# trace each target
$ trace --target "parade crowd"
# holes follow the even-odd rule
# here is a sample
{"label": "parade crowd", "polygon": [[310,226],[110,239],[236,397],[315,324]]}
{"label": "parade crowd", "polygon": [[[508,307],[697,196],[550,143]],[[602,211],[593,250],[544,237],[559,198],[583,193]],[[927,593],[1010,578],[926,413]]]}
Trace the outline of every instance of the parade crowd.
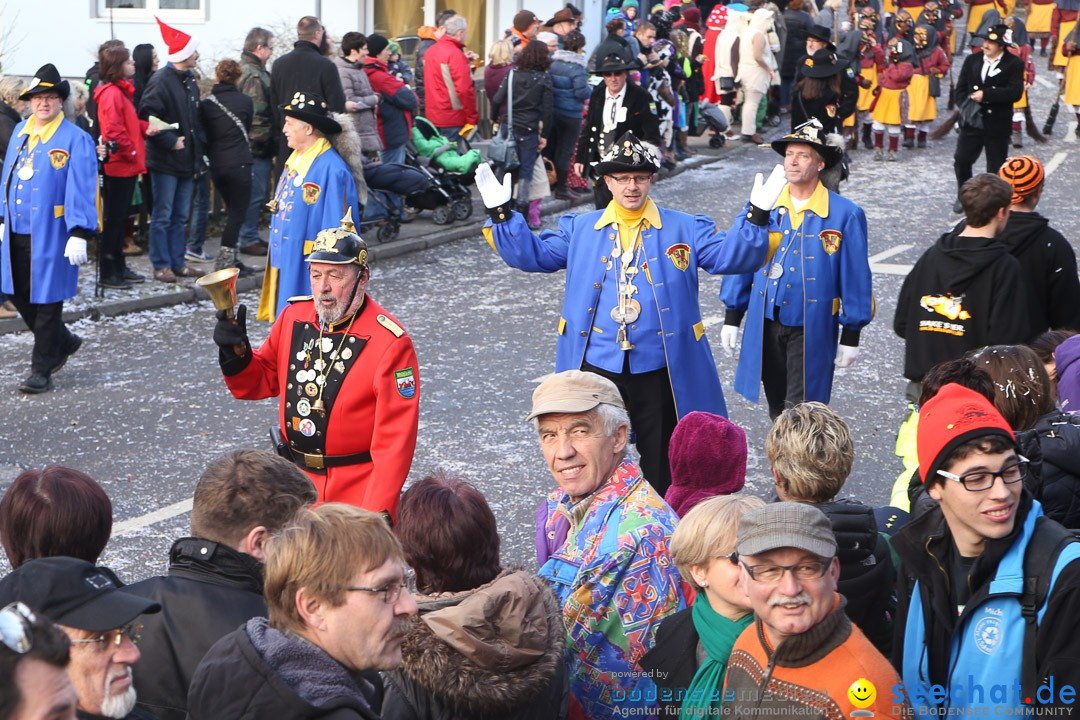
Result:
{"label": "parade crowd", "polygon": [[[1080,415],[1080,284],[1073,247],[1037,210],[1047,171],[1032,155],[1012,155],[1034,48],[1063,51],[1067,104],[1077,10],[1030,4],[1027,42],[1017,42],[1023,23],[1007,6],[902,0],[899,7],[759,3],[755,6],[666,3],[640,15],[637,0],[608,9],[607,36],[587,58],[577,9],[568,5],[546,22],[522,9],[482,72],[503,152],[475,165],[471,178],[487,212],[481,235],[503,262],[521,272],[566,273],[553,372],[533,388],[528,418],[555,489],[534,495],[536,570],[502,565],[497,516],[470,480],[433,468],[406,488],[420,431],[421,358],[403,324],[370,295],[369,245],[361,236],[374,192],[364,170],[403,162],[421,114],[458,155],[478,121],[467,22],[449,11],[426,29],[414,69],[403,64],[390,38],[347,32],[333,60],[318,19],[301,18],[295,48],[266,69],[274,37],[252,28],[241,61],[220,60],[211,94],[202,99],[194,77],[198,41],[161,22],[168,64],[137,81],[154,48],[102,45],[89,123],[67,122],[61,104],[77,93],[51,64],[10,92],[31,111],[7,136],[0,256],[3,289],[35,335],[31,374],[19,389],[41,394],[82,343],[60,317],[96,233],[113,286],[133,281],[123,250],[135,187],[152,194],[150,252],[158,282],[202,275],[188,263],[211,260],[190,237],[204,157],[229,214],[216,268],[244,273],[239,250],[269,255],[256,318],[274,323],[259,347],[248,336],[249,309],[221,293],[212,335],[224,384],[237,400],[277,399],[273,452],[242,448],[211,460],[194,487],[189,534],[171,544],[166,576],[128,579],[97,563],[113,533],[113,503],[93,477],[61,465],[23,471],[0,498],[0,542],[13,570],[0,579],[0,720],[141,719],[388,718],[861,717],[1071,711],[1079,685],[1080,541]],[[859,139],[886,161],[933,141],[927,125],[964,29],[976,45],[957,77],[956,210],[963,218],[926,250],[901,287],[892,329],[903,342],[909,414],[897,431],[896,454],[905,462],[887,505],[875,508],[844,493],[859,443],[830,403],[836,371],[859,361],[861,332],[875,317],[865,211],[837,191]],[[659,206],[649,195],[658,172],[687,155],[686,134],[741,125],[741,139],[764,146],[759,131],[790,114],[791,130],[763,147],[778,164],[755,178],[731,226]],[[733,389],[772,418],[764,449],[774,483],[766,499],[746,494],[747,434],[730,420],[699,302],[698,271],[723,276],[721,349],[738,357]],[[589,188],[596,207],[539,232],[537,196],[552,191],[569,198]],[[260,207],[269,200],[270,240],[256,240]],[[101,166],[104,218],[95,200]]]}

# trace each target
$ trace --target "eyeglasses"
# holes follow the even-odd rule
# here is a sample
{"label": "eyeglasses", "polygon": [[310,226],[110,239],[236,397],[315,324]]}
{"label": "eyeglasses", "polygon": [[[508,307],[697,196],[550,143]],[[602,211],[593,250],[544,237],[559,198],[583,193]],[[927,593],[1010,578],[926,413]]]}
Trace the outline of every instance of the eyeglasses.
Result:
{"label": "eyeglasses", "polygon": [[392,582],[379,587],[345,586],[345,591],[355,591],[377,593],[383,593],[383,602],[390,605],[395,604],[399,598],[403,589],[407,589],[411,590],[414,586],[415,580],[415,575],[411,569],[407,569],[400,581]]}
{"label": "eyeglasses", "polygon": [[1027,475],[1030,460],[1022,456],[1017,456],[1017,461],[1003,467],[997,472],[982,470],[973,471],[962,475],[957,475],[940,469],[936,472],[942,476],[961,483],[966,490],[972,492],[984,491],[990,489],[999,477],[1007,485],[1022,481]]}
{"label": "eyeglasses", "polygon": [[0,610],[0,639],[6,647],[18,654],[24,654],[33,648],[33,638],[31,624],[36,622],[36,617],[27,606],[20,602],[16,602],[9,605]]}
{"label": "eyeglasses", "polygon": [[609,176],[615,183],[621,186],[624,186],[632,182],[636,185],[646,185],[651,183],[653,176],[651,175],[640,175],[638,176]]}
{"label": "eyeglasses", "polygon": [[119,628],[101,633],[93,637],[84,639],[77,639],[71,640],[72,644],[100,644],[106,647],[110,644],[116,647],[120,647],[124,637],[130,639],[133,644],[137,644],[141,638],[143,627],[142,623],[130,623]]}
{"label": "eyeglasses", "polygon": [[797,580],[811,580],[821,578],[832,565],[832,558],[820,561],[806,561],[790,566],[766,564],[752,565],[742,564],[752,579],[759,582],[770,583],[780,582],[785,572],[790,571]]}
{"label": "eyeglasses", "polygon": [[626,71],[608,71],[610,72],[605,72],[599,73],[603,77],[618,77],[623,75]]}
{"label": "eyeglasses", "polygon": [[739,562],[738,557],[738,552],[736,551],[729,552],[731,553],[715,556],[715,559],[720,560],[726,560],[734,565],[738,565]]}

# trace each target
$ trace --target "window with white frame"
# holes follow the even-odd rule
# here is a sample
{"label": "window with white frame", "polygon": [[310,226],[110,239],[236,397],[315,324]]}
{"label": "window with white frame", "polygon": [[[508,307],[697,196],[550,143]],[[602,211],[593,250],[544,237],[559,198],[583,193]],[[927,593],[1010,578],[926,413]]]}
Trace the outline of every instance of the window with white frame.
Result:
{"label": "window with white frame", "polygon": [[96,18],[103,20],[124,20],[143,21],[152,20],[154,15],[158,15],[165,21],[182,22],[205,21],[207,0],[96,0]]}

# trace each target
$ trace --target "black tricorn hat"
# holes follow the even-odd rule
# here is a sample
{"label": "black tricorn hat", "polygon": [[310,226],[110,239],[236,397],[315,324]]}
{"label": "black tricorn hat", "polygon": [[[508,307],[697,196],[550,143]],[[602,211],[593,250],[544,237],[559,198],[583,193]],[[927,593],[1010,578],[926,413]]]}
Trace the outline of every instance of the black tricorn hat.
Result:
{"label": "black tricorn hat", "polygon": [[607,72],[628,71],[640,69],[640,66],[636,59],[628,59],[624,56],[617,53],[611,53],[606,56],[599,62],[593,70],[593,74],[602,74]]}
{"label": "black tricorn hat", "polygon": [[794,143],[810,145],[820,154],[824,161],[826,169],[834,166],[842,159],[843,153],[842,148],[828,145],[822,135],[822,125],[818,120],[812,119],[797,127],[793,132],[771,143],[772,148],[782,156],[786,153],[787,145]]}
{"label": "black tricorn hat", "polygon": [[642,142],[632,132],[627,131],[622,136],[608,151],[595,166],[596,173],[601,176],[618,172],[627,172],[642,171],[652,173],[659,171],[660,167],[656,149]]}
{"label": "black tricorn hat", "polygon": [[280,107],[281,111],[288,116],[294,117],[310,124],[323,133],[328,135],[337,134],[342,131],[341,125],[330,116],[326,101],[318,95],[304,91],[298,91],[293,94],[290,102]]}
{"label": "black tricorn hat", "polygon": [[66,100],[70,92],[70,87],[68,81],[62,79],[56,67],[49,63],[40,68],[35,74],[28,87],[19,96],[19,100],[28,100],[31,96],[48,92],[56,92],[62,100]]}
{"label": "black tricorn hat", "polygon": [[837,62],[836,54],[826,48],[822,48],[814,52],[812,56],[808,56],[803,59],[799,68],[800,73],[805,77],[814,78],[828,78],[838,74],[843,70]]}
{"label": "black tricorn hat", "polygon": [[804,32],[806,36],[827,43],[828,50],[835,52],[837,46],[833,43],[830,30],[823,26],[814,24]]}

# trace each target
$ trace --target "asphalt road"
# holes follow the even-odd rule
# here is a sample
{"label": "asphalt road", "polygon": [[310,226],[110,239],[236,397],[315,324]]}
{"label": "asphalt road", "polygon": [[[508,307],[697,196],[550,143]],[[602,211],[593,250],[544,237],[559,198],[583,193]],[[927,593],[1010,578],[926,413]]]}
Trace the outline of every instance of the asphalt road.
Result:
{"label": "asphalt road", "polygon": [[[237,402],[226,390],[217,367],[212,307],[203,303],[75,324],[74,329],[86,339],[83,349],[56,378],[56,390],[43,396],[23,396],[14,389],[27,372],[31,341],[28,332],[1,337],[0,392],[5,408],[0,447],[0,491],[22,467],[58,463],[82,469],[101,482],[115,503],[115,535],[102,560],[130,581],[164,571],[170,542],[188,532],[187,502],[203,466],[215,455],[237,447],[269,447],[267,429],[276,419],[275,401]],[[524,421],[534,383],[552,370],[564,275],[526,274],[506,267],[479,236],[380,263],[372,270],[371,294],[398,317],[413,336],[420,362],[422,408],[419,441],[411,478],[415,480],[439,466],[468,477],[484,491],[498,518],[506,563],[532,564],[532,515],[537,502],[554,486],[530,428]],[[895,430],[903,418],[902,344],[890,327],[903,272],[953,222],[952,135],[927,149],[902,152],[900,162],[872,162],[867,151],[855,153],[852,177],[842,191],[866,209],[878,318],[863,332],[862,355],[854,367],[837,373],[832,405],[849,421],[856,439],[857,461],[844,493],[870,503],[883,504],[901,465],[893,453]],[[754,172],[767,172],[779,158],[768,148],[754,149],[658,184],[652,194],[659,204],[683,211],[710,214],[724,228],[747,199]],[[750,449],[747,490],[764,495],[772,483],[762,449],[769,422],[765,408],[748,404],[730,390],[735,362],[719,350],[720,278],[703,276],[700,299],[733,421],[746,428]],[[1076,188],[1080,183],[1080,160],[1070,111],[1063,107],[1055,137],[1046,145],[1024,147],[1052,170],[1040,209],[1067,238],[1080,239]],[[1038,122],[1044,119],[1053,92],[1040,83],[1030,93]],[[269,326],[253,323],[252,340],[265,338]]]}

